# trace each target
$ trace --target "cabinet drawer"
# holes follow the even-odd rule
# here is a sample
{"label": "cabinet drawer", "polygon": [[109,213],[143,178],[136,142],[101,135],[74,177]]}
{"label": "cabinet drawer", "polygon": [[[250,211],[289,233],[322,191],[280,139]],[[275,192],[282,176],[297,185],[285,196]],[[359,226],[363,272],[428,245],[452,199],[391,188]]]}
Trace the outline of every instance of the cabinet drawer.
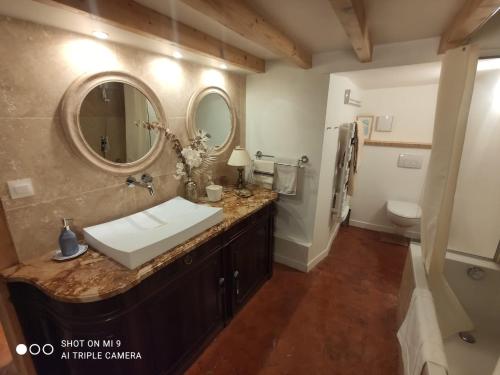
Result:
{"label": "cabinet drawer", "polygon": [[222,237],[218,236],[201,245],[190,252],[184,255],[172,263],[168,265],[163,269],[144,280],[140,285],[156,291],[163,288],[168,284],[192,269],[197,267],[197,265],[205,260],[222,247]]}
{"label": "cabinet drawer", "polygon": [[236,224],[225,232],[225,241],[226,243],[231,241],[243,232],[248,228],[258,222],[265,219],[269,215],[271,211],[271,205],[266,205],[258,211],[254,213],[250,216],[244,219],[240,222]]}

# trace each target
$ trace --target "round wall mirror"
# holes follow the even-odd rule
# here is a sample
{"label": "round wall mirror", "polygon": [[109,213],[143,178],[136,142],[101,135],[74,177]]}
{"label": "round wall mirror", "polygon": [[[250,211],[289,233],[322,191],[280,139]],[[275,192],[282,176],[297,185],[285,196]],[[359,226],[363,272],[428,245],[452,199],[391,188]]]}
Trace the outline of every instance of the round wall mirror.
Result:
{"label": "round wall mirror", "polygon": [[125,73],[101,73],[83,78],[74,83],[67,92],[62,106],[65,120],[65,130],[72,144],[78,153],[93,164],[109,171],[122,174],[131,174],[141,171],[155,160],[161,151],[163,140],[161,134],[156,130],[148,128],[148,124],[163,123],[165,117],[161,111],[159,101],[151,89],[141,81]]}
{"label": "round wall mirror", "polygon": [[231,142],[234,136],[236,124],[236,117],[231,103],[229,97],[225,91],[216,87],[208,87],[195,94],[192,98],[188,110],[188,119],[187,123],[188,133],[192,138],[198,130],[202,130],[209,135],[208,145],[214,148],[214,153],[219,154],[223,152]]}
{"label": "round wall mirror", "polygon": [[139,160],[149,152],[158,139],[158,131],[145,128],[141,125],[158,121],[158,116],[152,104],[142,92],[133,86],[122,82],[113,81],[101,84],[91,90],[83,100],[79,114],[79,123],[82,134],[87,144],[93,151],[109,161],[117,163],[130,163]]}

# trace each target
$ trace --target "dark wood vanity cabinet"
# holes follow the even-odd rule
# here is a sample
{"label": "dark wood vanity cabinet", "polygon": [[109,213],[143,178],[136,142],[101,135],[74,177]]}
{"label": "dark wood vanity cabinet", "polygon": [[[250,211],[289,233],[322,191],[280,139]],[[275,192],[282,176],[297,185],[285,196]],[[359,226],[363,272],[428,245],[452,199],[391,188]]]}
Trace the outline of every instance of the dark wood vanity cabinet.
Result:
{"label": "dark wood vanity cabinet", "polygon": [[171,374],[184,363],[190,363],[192,358],[197,355],[200,348],[217,333],[223,328],[225,321],[225,279],[223,269],[223,252],[220,248],[162,291],[148,304],[146,318],[154,324],[151,334],[152,343],[151,349],[154,355],[155,373]]}
{"label": "dark wood vanity cabinet", "polygon": [[[180,374],[191,364],[204,348],[224,327],[266,280],[272,276],[273,226],[274,206],[269,204],[242,221],[142,281],[138,285],[119,295],[99,301],[84,303],[68,303],[54,300],[30,284],[18,282],[9,283],[11,298],[19,317],[28,344],[52,344],[55,350],[52,355],[37,355],[32,357],[39,375],[100,374]],[[140,352],[141,359],[106,359],[103,354],[129,352]],[[85,346],[76,348],[62,348],[62,340],[85,340]],[[88,353],[89,359],[73,359],[72,352],[79,354]],[[100,347],[88,347],[88,340],[99,342]],[[61,359],[63,352],[71,352],[70,359]],[[103,342],[114,343],[112,347],[103,348]],[[97,359],[99,352],[103,358]]]}
{"label": "dark wood vanity cabinet", "polygon": [[258,221],[250,226],[229,242],[228,247],[230,258],[232,281],[231,294],[232,312],[235,313],[240,309],[267,278],[270,275],[271,269],[270,259],[273,255],[267,250],[269,246],[269,239],[267,225],[265,222]]}

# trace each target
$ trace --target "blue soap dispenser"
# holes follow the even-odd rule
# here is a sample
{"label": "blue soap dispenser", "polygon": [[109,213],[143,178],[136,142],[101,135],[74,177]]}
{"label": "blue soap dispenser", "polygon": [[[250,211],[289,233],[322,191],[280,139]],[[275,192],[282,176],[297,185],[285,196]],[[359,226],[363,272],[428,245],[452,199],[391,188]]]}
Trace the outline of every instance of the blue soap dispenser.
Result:
{"label": "blue soap dispenser", "polygon": [[70,228],[70,224],[72,221],[72,219],[62,218],[63,226],[61,233],[59,237],[59,244],[62,255],[65,257],[71,256],[77,253],[79,249],[79,246],[77,238],[74,232]]}

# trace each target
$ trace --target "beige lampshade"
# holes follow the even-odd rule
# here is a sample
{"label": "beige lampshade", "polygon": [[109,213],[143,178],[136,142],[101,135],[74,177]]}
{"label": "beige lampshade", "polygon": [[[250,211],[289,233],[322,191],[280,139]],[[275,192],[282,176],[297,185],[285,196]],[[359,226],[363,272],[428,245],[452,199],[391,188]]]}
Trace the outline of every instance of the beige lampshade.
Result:
{"label": "beige lampshade", "polygon": [[249,155],[247,151],[239,146],[237,146],[232,152],[227,164],[230,166],[242,167],[247,166],[251,164],[251,160]]}

